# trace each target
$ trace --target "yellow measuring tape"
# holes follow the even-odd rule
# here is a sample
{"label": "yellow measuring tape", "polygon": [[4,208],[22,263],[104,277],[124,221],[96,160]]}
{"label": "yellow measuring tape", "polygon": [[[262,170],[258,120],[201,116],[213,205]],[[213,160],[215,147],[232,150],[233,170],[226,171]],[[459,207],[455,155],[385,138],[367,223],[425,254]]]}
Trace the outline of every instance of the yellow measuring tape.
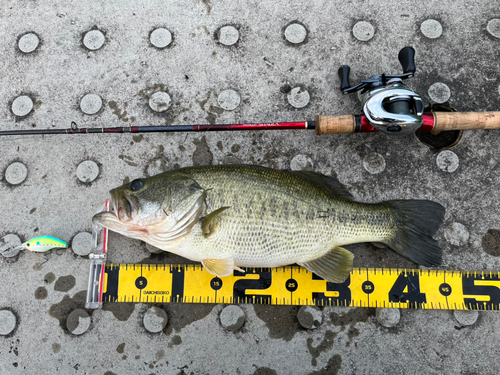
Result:
{"label": "yellow measuring tape", "polygon": [[210,274],[199,265],[135,264],[106,264],[104,273],[102,302],[183,303],[241,303],[283,305],[302,305],[441,309],[472,310],[500,310],[500,272],[477,272],[407,269],[355,268],[345,282],[341,284],[330,283],[303,268],[296,266],[273,268],[247,268],[245,273],[235,271],[232,276],[220,278]]}

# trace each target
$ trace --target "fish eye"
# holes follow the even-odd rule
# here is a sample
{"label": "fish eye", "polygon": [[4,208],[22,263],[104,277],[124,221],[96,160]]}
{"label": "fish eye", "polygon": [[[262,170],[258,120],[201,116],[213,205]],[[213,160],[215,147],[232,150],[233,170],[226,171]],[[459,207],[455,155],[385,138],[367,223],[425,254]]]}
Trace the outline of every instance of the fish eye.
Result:
{"label": "fish eye", "polygon": [[141,189],[144,185],[144,181],[141,179],[134,179],[130,184],[130,189],[133,191],[137,191]]}

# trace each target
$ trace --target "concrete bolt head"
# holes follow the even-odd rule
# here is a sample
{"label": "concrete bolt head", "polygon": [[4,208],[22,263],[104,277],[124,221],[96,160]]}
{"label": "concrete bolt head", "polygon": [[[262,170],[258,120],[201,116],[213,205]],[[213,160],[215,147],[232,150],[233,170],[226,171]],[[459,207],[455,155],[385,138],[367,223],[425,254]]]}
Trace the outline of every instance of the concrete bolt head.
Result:
{"label": "concrete bolt head", "polygon": [[479,312],[475,310],[455,310],[454,312],[454,316],[457,322],[462,325],[465,326],[469,326],[475,324],[479,316]]}
{"label": "concrete bolt head", "polygon": [[234,90],[229,89],[220,93],[218,97],[218,102],[221,108],[222,108],[227,111],[231,111],[236,109],[239,105],[241,100],[240,96],[238,92]]}
{"label": "concrete bolt head", "polygon": [[163,112],[167,110],[170,106],[171,102],[171,98],[169,94],[165,92],[156,92],[150,96],[149,103],[150,108],[154,111],[157,112]]}
{"label": "concrete bolt head", "polygon": [[151,33],[150,37],[150,41],[153,46],[160,49],[166,48],[172,41],[172,35],[170,31],[168,29],[164,28],[157,28]]}
{"label": "concrete bolt head", "polygon": [[80,104],[80,108],[82,112],[88,115],[92,115],[97,113],[98,112],[99,112],[102,107],[102,99],[99,95],[95,94],[87,94],[81,99]]}
{"label": "concrete bolt head", "polygon": [[9,184],[14,185],[18,185],[25,181],[27,177],[28,173],[28,169],[27,168],[23,163],[19,162],[14,162],[8,166],[5,172],[5,179]]}
{"label": "concrete bolt head", "polygon": [[290,165],[290,169],[293,171],[298,171],[307,170],[312,171],[313,169],[313,163],[312,159],[308,156],[306,155],[301,154],[297,155],[291,160]]}
{"label": "concrete bolt head", "polygon": [[314,329],[318,327],[322,324],[323,320],[323,313],[318,307],[314,306],[301,306],[297,314],[297,318],[300,324],[303,328],[310,329]]}
{"label": "concrete bolt head", "polygon": [[450,99],[451,93],[450,89],[446,84],[438,82],[430,86],[428,90],[428,94],[431,100],[436,103],[443,103],[447,102]]}
{"label": "concrete bolt head", "polygon": [[442,26],[439,21],[433,19],[429,19],[422,22],[421,26],[421,30],[422,34],[428,38],[433,39],[439,38],[442,34]]}
{"label": "concrete bolt head", "polygon": [[381,173],[385,170],[386,166],[386,163],[384,158],[381,154],[374,152],[372,152],[364,157],[363,161],[363,165],[366,171],[367,171],[371,174],[377,174]]}
{"label": "concrete bolt head", "polygon": [[375,28],[369,22],[363,21],[359,21],[354,25],[353,30],[352,29],[354,35],[358,40],[366,42],[373,38],[373,37],[375,33]]}
{"label": "concrete bolt head", "polygon": [[90,326],[91,318],[85,309],[76,309],[70,313],[67,319],[66,324],[67,328],[72,334],[77,335],[81,335],[87,331]]}
{"label": "concrete bolt head", "polygon": [[99,49],[104,45],[105,41],[105,37],[103,33],[101,31],[97,30],[90,30],[84,35],[83,42],[84,46],[88,49],[93,51]]}
{"label": "concrete bolt head", "polygon": [[11,109],[14,114],[15,115],[21,117],[28,115],[33,109],[34,108],[34,104],[31,98],[25,95],[20,95],[22,96],[17,97],[12,103]]}
{"label": "concrete bolt head", "polygon": [[221,325],[227,330],[232,331],[237,330],[242,327],[245,322],[245,315],[243,311],[239,306],[233,305],[229,305],[224,308],[221,312],[219,317]]}
{"label": "concrete bolt head", "polygon": [[379,323],[383,326],[388,328],[396,326],[399,323],[401,315],[399,309],[387,308],[379,308],[377,309],[376,310],[376,317]]}
{"label": "concrete bolt head", "polygon": [[487,25],[487,31],[493,36],[497,38],[500,38],[500,19],[493,19],[489,21]]}
{"label": "concrete bolt head", "polygon": [[459,159],[458,157],[453,151],[449,150],[445,150],[441,152],[437,156],[436,160],[438,167],[443,171],[451,173],[457,170],[459,166]]}
{"label": "concrete bolt head", "polygon": [[92,243],[92,234],[87,232],[81,232],[77,234],[76,234],[72,241],[71,246],[72,250],[78,255],[83,256],[89,255],[91,251]]}
{"label": "concrete bolt head", "polygon": [[18,46],[19,50],[24,53],[30,53],[36,50],[36,49],[39,45],[40,41],[38,36],[34,33],[29,33],[24,35],[19,39]]}
{"label": "concrete bolt head", "polygon": [[218,32],[218,39],[220,43],[227,46],[231,46],[237,43],[239,39],[239,32],[235,27],[231,26],[223,26]]}
{"label": "concrete bolt head", "polygon": [[153,333],[157,333],[162,331],[166,326],[168,322],[168,318],[167,314],[164,310],[160,308],[155,306],[147,310],[144,316],[143,321],[144,326],[149,332]]}
{"label": "concrete bolt head", "polygon": [[286,27],[284,34],[287,41],[293,44],[297,44],[301,43],[306,39],[307,35],[307,29],[302,25],[298,23],[293,23]]}
{"label": "concrete bolt head", "polygon": [[295,87],[288,93],[287,97],[289,104],[293,106],[295,108],[303,108],[308,105],[308,104],[310,100],[310,96],[309,92],[301,87]]}
{"label": "concrete bolt head", "polygon": [[19,253],[20,249],[16,249],[18,246],[22,244],[21,240],[20,239],[17,235],[13,234],[6,234],[0,241],[0,254],[7,258],[16,256]]}
{"label": "concrete bolt head", "polygon": [[85,183],[89,183],[93,181],[98,177],[99,173],[99,166],[94,161],[90,160],[88,160],[81,162],[78,166],[76,172],[77,177],[81,182]]}
{"label": "concrete bolt head", "polygon": [[467,244],[469,239],[469,233],[467,229],[464,225],[460,223],[454,222],[447,227],[444,231],[444,236],[447,241],[452,245],[457,246],[463,246]]}
{"label": "concrete bolt head", "polygon": [[146,243],[146,247],[148,251],[154,254],[162,253],[164,251],[148,243]]}
{"label": "concrete bolt head", "polygon": [[9,310],[0,310],[0,335],[5,335],[3,336],[10,334],[16,328],[17,322],[16,316]]}

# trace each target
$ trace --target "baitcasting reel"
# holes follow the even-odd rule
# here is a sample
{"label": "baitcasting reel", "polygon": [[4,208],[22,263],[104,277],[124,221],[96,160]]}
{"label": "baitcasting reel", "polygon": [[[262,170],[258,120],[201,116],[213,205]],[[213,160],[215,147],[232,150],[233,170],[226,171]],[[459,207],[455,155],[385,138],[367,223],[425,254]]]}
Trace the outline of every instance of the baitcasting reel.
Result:
{"label": "baitcasting reel", "polygon": [[395,75],[388,75],[384,74],[372,76],[367,79],[361,81],[358,85],[351,87],[349,80],[350,67],[345,65],[340,67],[338,71],[341,82],[341,91],[345,94],[347,94],[359,91],[358,96],[363,106],[363,111],[369,123],[379,131],[391,135],[395,134],[400,135],[416,132],[423,124],[422,114],[424,105],[420,96],[407,88],[402,81],[405,79],[413,77],[416,70],[414,60],[415,50],[411,47],[405,47],[399,52],[398,57],[403,69],[403,74]]}

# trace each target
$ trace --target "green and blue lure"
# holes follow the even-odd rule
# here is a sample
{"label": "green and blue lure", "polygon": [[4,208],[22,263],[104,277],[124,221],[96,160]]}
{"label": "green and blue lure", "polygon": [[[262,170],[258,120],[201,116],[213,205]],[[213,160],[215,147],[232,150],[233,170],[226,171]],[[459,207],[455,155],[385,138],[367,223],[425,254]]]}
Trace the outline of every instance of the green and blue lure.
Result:
{"label": "green and blue lure", "polygon": [[41,236],[32,239],[18,246],[19,250],[28,250],[34,252],[45,252],[51,249],[56,248],[66,248],[69,246],[65,242],[54,237],[50,236]]}

